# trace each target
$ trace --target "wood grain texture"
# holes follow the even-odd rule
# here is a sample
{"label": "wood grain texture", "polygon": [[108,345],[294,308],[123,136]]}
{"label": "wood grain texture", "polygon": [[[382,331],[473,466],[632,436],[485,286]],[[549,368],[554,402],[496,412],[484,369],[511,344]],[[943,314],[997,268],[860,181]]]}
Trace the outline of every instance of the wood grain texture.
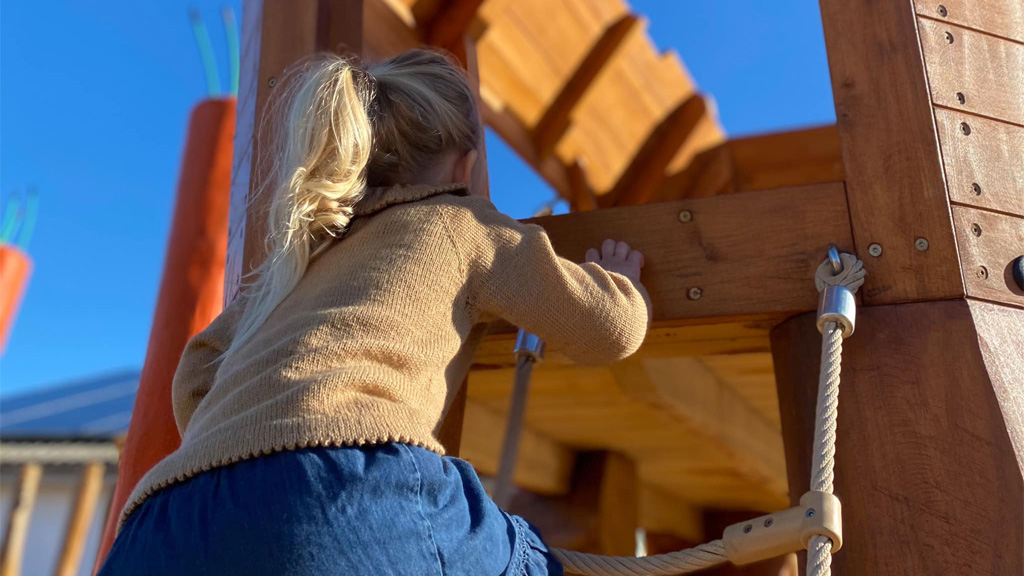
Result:
{"label": "wood grain texture", "polygon": [[1017,0],[987,0],[980,2],[973,0],[914,0],[917,12],[919,15],[973,29],[985,31],[990,34],[1024,42],[1024,4]]}
{"label": "wood grain texture", "polygon": [[[610,209],[532,219],[546,229],[556,250],[564,257],[581,262],[587,249],[610,237],[623,240],[645,254],[644,282],[652,298],[655,320],[728,317],[815,309],[818,297],[810,278],[830,242],[850,251],[851,239],[843,185],[837,183]],[[689,210],[693,220],[683,224],[678,217],[682,210]],[[691,294],[692,288],[701,290],[698,299]]]}
{"label": "wood grain texture", "polygon": [[1024,44],[932,20],[919,18],[919,29],[933,101],[937,104],[1024,125],[1024,62]]}
{"label": "wood grain texture", "polygon": [[974,297],[1024,308],[1024,292],[1016,284],[1012,276],[1012,262],[1024,254],[1024,218],[994,213],[962,206],[953,206],[953,214],[968,295]]}
{"label": "wood grain texture", "polygon": [[1024,216],[1024,128],[1002,122],[979,117],[953,110],[936,109],[935,113],[946,173],[949,195],[952,202]]}
{"label": "wood grain texture", "polygon": [[[946,301],[860,308],[856,334],[844,342],[836,453],[836,493],[844,504],[844,547],[833,558],[833,573],[851,576],[890,574],[898,565],[900,574],[950,574],[997,575],[1020,574],[1024,571],[1024,484],[984,357],[979,349],[979,335],[967,300]],[[814,314],[803,314],[782,324],[771,334],[793,501],[808,487],[821,336],[814,326]]]}
{"label": "wood grain texture", "polygon": [[[868,259],[869,274],[862,293],[867,304],[959,297],[964,295],[934,123],[912,4],[905,2],[873,2],[866,0],[820,0],[832,82],[852,226],[858,254]],[[877,242],[885,250],[880,258],[868,258],[868,247]],[[929,240],[930,250],[922,253],[913,248],[916,239],[922,237]]]}

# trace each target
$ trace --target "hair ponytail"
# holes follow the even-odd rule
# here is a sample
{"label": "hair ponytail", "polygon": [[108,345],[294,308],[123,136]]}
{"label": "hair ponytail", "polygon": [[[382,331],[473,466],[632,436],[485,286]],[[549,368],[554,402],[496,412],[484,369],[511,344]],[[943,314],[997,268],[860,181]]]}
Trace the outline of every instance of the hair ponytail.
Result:
{"label": "hair ponytail", "polygon": [[303,63],[289,71],[282,83],[284,93],[279,96],[274,111],[277,118],[275,144],[270,156],[271,167],[265,190],[271,192],[267,237],[267,258],[251,273],[257,278],[248,286],[246,307],[226,355],[248,340],[299,281],[312,257],[344,231],[350,220],[353,207],[365,190],[366,168],[371,156],[372,130],[366,104],[373,98],[366,74],[341,57],[326,55]]}
{"label": "hair ponytail", "polygon": [[246,305],[227,355],[247,341],[298,283],[312,258],[347,228],[354,206],[364,194],[368,181],[373,187],[409,183],[448,152],[474,150],[482,136],[475,99],[461,68],[444,54],[425,50],[410,50],[363,70],[338,55],[321,55],[291,68],[281,83],[282,92],[275,97],[275,146],[270,152],[271,168],[266,187],[272,194],[268,218],[267,257],[252,273],[256,279],[246,287]]}

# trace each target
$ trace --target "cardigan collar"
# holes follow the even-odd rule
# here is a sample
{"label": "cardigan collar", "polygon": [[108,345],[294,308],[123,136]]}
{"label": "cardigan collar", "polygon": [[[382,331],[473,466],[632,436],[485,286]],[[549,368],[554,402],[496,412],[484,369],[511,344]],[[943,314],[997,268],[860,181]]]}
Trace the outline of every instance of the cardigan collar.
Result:
{"label": "cardigan collar", "polygon": [[399,185],[388,187],[368,187],[362,199],[353,206],[353,217],[370,216],[394,205],[418,201],[440,194],[453,194],[461,196],[469,195],[468,187],[464,184],[458,183],[440,185],[422,184]]}

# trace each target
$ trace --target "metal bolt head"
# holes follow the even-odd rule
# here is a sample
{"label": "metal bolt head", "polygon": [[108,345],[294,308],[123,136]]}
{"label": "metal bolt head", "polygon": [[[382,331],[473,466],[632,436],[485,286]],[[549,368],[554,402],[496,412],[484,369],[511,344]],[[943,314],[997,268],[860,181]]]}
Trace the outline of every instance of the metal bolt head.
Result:
{"label": "metal bolt head", "polygon": [[946,31],[945,36],[947,43],[952,44],[954,41],[954,37],[951,32]]}
{"label": "metal bolt head", "polygon": [[960,125],[961,131],[964,135],[970,135],[971,133],[971,129],[970,125],[966,122],[962,122]]}
{"label": "metal bolt head", "polygon": [[974,194],[979,196],[982,194],[982,190],[980,184],[976,183],[972,183],[972,189],[974,193]]}
{"label": "metal bolt head", "polygon": [[765,519],[764,524],[765,527],[769,527],[773,525],[774,521],[773,518],[768,517],[770,518]]}
{"label": "metal bolt head", "polygon": [[743,531],[745,533],[750,533],[752,530],[752,525],[750,524],[748,524],[744,526]]}
{"label": "metal bolt head", "polygon": [[915,248],[919,251],[924,251],[928,250],[929,246],[928,240],[922,237],[915,240]]}
{"label": "metal bolt head", "polygon": [[692,212],[688,210],[682,210],[678,216],[679,221],[683,223],[687,223],[691,221],[693,217]]}
{"label": "metal bolt head", "polygon": [[966,95],[962,92],[957,92],[955,96],[956,96],[957,101],[961,104],[965,104],[966,100]]}
{"label": "metal bolt head", "polygon": [[985,266],[979,266],[976,272],[976,277],[983,280],[989,278],[989,272]]}
{"label": "metal bolt head", "polygon": [[945,17],[949,14],[947,8],[943,5],[938,5],[937,10],[938,14],[943,17]]}
{"label": "metal bolt head", "polygon": [[271,89],[272,88],[276,86],[277,82],[276,78],[272,77],[268,80],[268,85]]}
{"label": "metal bolt head", "polygon": [[814,508],[810,508],[806,511],[805,516],[809,518],[810,518],[815,516],[816,512]]}
{"label": "metal bolt head", "polygon": [[883,250],[881,245],[876,243],[869,244],[868,250],[869,254],[874,257],[878,257],[882,255]]}
{"label": "metal bolt head", "polygon": [[692,300],[699,300],[702,296],[702,289],[698,287],[691,287],[688,291],[688,298]]}
{"label": "metal bolt head", "polygon": [[974,222],[971,226],[971,230],[972,234],[976,237],[980,237],[982,234],[982,229],[980,225]]}

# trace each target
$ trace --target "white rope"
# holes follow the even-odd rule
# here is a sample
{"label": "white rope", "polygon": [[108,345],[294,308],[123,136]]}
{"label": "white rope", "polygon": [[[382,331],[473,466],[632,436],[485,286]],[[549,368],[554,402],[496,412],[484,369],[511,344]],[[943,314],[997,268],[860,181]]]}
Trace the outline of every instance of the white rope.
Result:
{"label": "white rope", "polygon": [[[834,464],[842,349],[842,329],[836,322],[826,322],[823,332],[820,371],[815,418],[816,422],[812,457],[810,490],[833,493]],[[862,261],[850,254],[841,254],[842,271],[835,276],[828,258],[816,269],[815,284],[820,293],[827,286],[843,286],[855,293],[864,282],[865,274]],[[807,576],[827,576],[831,575],[832,539],[817,534],[808,541]]]}
{"label": "white rope", "polygon": [[623,557],[588,554],[555,548],[550,549],[553,554],[562,564],[566,573],[590,576],[665,576],[691,573],[728,562],[722,540],[715,540],[689,549],[646,557]]}
{"label": "white rope", "polygon": [[[723,540],[715,540],[695,547],[671,553],[638,558],[595,555],[554,548],[550,551],[562,564],[566,573],[584,576],[664,576],[691,573],[728,562]],[[811,474],[811,490],[833,493],[835,447],[843,333],[842,328],[835,322],[827,322],[823,329],[822,347]],[[850,254],[840,254],[842,271],[834,276],[831,262],[827,259],[816,269],[815,284],[820,293],[827,286],[843,286],[855,293],[864,282],[866,274],[861,260]],[[829,576],[831,572],[831,553],[833,542],[826,536],[815,535],[808,542],[807,576]]]}

